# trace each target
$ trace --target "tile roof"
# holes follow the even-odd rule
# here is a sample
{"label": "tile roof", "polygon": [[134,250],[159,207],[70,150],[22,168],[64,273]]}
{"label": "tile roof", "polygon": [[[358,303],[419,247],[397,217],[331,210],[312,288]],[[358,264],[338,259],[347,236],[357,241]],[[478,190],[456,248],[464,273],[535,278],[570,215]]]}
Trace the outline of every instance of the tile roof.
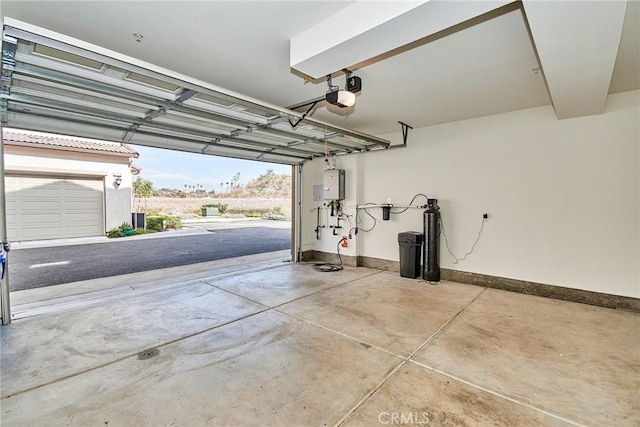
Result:
{"label": "tile roof", "polygon": [[138,158],[139,154],[129,146],[123,143],[103,141],[66,136],[33,132],[10,130],[5,128],[3,131],[3,141],[5,145],[36,146],[46,148],[74,151],[81,151],[121,155]]}
{"label": "tile roof", "polygon": [[144,169],[132,162],[130,164],[131,171],[133,175],[137,175]]}

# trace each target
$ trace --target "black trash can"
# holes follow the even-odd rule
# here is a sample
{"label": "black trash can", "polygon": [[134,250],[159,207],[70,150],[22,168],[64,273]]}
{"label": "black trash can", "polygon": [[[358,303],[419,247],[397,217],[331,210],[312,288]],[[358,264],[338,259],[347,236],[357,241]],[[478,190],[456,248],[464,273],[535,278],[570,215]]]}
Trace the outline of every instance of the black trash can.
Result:
{"label": "black trash can", "polygon": [[142,212],[135,212],[137,213],[132,213],[132,225],[134,229],[141,228],[145,230],[146,230],[146,213]]}
{"label": "black trash can", "polygon": [[417,278],[421,273],[420,269],[421,263],[421,251],[424,233],[410,231],[408,232],[403,232],[398,234],[398,239],[400,255],[399,257],[400,271],[401,277]]}

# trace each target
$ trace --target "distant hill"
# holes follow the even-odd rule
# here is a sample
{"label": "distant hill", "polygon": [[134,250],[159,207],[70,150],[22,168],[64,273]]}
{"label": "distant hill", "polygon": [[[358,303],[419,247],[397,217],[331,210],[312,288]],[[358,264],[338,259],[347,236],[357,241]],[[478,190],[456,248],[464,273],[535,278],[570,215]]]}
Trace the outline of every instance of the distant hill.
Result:
{"label": "distant hill", "polygon": [[242,191],[240,197],[281,197],[283,198],[291,196],[291,176],[287,174],[278,174],[270,169],[267,172],[252,180],[244,186],[238,189]]}
{"label": "distant hill", "polygon": [[275,173],[272,169],[268,169],[266,172],[244,185],[236,184],[232,188],[222,191],[208,192],[203,189],[196,189],[192,191],[187,191],[163,188],[158,190],[152,190],[152,197],[195,198],[213,197],[220,198],[290,198],[292,193],[291,190],[291,175]]}

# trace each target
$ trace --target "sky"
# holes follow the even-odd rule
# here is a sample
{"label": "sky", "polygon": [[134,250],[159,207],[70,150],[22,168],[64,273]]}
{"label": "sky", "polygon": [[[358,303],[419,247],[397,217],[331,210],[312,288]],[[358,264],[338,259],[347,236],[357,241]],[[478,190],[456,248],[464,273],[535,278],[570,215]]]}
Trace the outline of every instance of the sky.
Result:
{"label": "sky", "polygon": [[127,144],[139,153],[139,158],[134,159],[134,164],[142,169],[139,176],[144,179],[152,182],[154,189],[168,188],[185,190],[185,185],[203,185],[206,191],[220,191],[223,187],[221,183],[230,182],[236,173],[240,172],[240,184],[244,184],[264,173],[269,169],[273,169],[277,173],[291,174],[291,166],[254,161],[226,158],[200,154],[180,152],[136,145]]}

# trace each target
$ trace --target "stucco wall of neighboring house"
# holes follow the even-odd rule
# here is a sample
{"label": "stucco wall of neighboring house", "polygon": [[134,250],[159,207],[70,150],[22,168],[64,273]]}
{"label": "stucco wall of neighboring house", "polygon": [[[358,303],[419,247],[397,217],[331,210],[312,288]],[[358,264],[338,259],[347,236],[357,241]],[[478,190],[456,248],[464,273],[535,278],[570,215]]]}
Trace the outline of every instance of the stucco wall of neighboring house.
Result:
{"label": "stucco wall of neighboring house", "polygon": [[[105,231],[118,226],[125,222],[131,223],[132,189],[132,179],[128,157],[108,154],[80,152],[52,149],[17,146],[6,144],[4,148],[5,174],[25,174],[49,176],[80,177],[88,177],[100,179],[104,182],[105,204]],[[122,180],[119,186],[114,184],[116,174],[120,174]]]}

